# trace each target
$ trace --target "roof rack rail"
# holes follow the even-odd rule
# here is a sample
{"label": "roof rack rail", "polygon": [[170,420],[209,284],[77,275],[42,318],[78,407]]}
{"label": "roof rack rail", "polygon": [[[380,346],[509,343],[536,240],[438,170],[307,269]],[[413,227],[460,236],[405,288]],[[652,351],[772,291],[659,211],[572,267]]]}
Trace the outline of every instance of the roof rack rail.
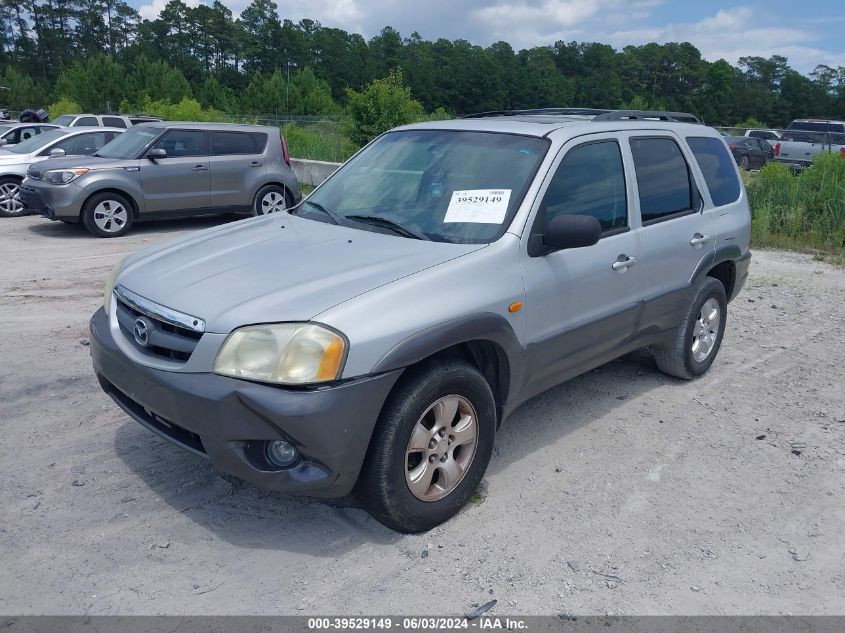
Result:
{"label": "roof rack rail", "polygon": [[461,118],[467,119],[472,118],[478,118],[508,116],[541,115],[576,116],[597,116],[612,112],[606,109],[580,108],[538,108],[532,109],[496,110],[476,113],[465,115]]}
{"label": "roof rack rail", "polygon": [[703,124],[702,120],[694,114],[681,112],[661,111],[629,110],[615,110],[611,111],[607,111],[594,117],[592,121],[597,122],[628,120],[657,120],[699,124]]}

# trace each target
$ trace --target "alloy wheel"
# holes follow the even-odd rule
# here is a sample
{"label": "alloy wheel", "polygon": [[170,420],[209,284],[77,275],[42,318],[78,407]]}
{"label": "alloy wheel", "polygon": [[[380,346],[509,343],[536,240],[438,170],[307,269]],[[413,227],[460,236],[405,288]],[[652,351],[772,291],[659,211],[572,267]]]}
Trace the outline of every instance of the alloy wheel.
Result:
{"label": "alloy wheel", "polygon": [[18,184],[11,182],[0,184],[0,210],[10,214],[17,214],[23,212],[23,205],[20,199],[20,188]]}
{"label": "alloy wheel", "polygon": [[721,318],[719,302],[714,298],[709,298],[702,306],[698,317],[693,328],[693,332],[691,349],[694,359],[701,364],[710,354],[715,346],[715,343],[718,336]]}
{"label": "alloy wheel", "polygon": [[436,501],[450,494],[462,480],[469,469],[476,452],[478,441],[478,419],[475,409],[467,399],[457,395],[448,395],[439,399],[429,406],[414,426],[406,451],[405,460],[405,478],[409,489],[416,498],[427,502]]}

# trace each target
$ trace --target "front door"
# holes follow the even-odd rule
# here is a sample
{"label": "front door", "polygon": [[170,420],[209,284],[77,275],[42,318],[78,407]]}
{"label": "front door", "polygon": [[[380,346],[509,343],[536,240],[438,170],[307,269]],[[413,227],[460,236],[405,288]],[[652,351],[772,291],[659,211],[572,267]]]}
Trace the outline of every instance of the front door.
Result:
{"label": "front door", "polygon": [[208,144],[208,133],[200,130],[172,129],[159,139],[153,147],[157,149],[164,149],[168,155],[164,158],[146,161],[141,167],[141,181],[145,202],[146,211],[150,213],[176,211],[189,213],[210,207],[210,174]]}
{"label": "front door", "polygon": [[615,136],[597,134],[572,140],[564,146],[543,186],[530,233],[542,233],[544,225],[559,214],[589,215],[598,219],[602,229],[602,238],[593,246],[564,250],[533,257],[524,250],[522,260],[526,289],[526,341],[528,345],[532,392],[537,392],[578,373],[618,347],[634,334],[638,299],[641,254],[638,233],[629,209],[632,189],[624,169],[623,150]]}

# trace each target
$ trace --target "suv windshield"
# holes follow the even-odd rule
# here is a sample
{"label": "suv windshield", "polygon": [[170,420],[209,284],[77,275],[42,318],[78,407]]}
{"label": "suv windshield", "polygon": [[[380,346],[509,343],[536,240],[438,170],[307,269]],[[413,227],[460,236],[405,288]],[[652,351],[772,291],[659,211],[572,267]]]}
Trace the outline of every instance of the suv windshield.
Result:
{"label": "suv windshield", "polygon": [[76,117],[75,115],[62,115],[58,117],[52,122],[61,126],[70,126],[70,125]]}
{"label": "suv windshield", "polygon": [[39,150],[46,145],[67,135],[69,131],[60,129],[53,129],[27,139],[7,149],[11,153],[28,154]]}
{"label": "suv windshield", "polygon": [[549,146],[548,139],[501,133],[435,130],[411,130],[387,133],[366,148],[313,193],[300,208],[300,214],[324,221],[328,219],[327,210],[356,228],[379,228],[408,236],[414,234],[436,241],[468,243],[487,243],[503,233],[532,180]]}
{"label": "suv windshield", "polygon": [[136,126],[121,134],[98,150],[93,156],[116,159],[128,159],[135,158],[140,151],[160,133],[161,129],[140,126]]}

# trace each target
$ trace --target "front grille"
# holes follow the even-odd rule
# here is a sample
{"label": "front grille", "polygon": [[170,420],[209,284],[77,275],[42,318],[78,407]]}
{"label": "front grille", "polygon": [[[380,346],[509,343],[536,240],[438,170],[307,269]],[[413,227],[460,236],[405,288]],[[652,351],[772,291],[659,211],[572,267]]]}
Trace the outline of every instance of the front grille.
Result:
{"label": "front grille", "polygon": [[172,422],[147,409],[107,381],[107,392],[131,415],[156,432],[177,444],[197,454],[208,456],[199,435]]}
{"label": "front grille", "polygon": [[[115,293],[116,303],[116,315],[120,329],[126,339],[141,353],[156,358],[162,358],[183,363],[188,361],[203,333],[177,324],[162,317],[153,310],[142,309],[138,302],[130,299],[126,290],[116,289]],[[138,336],[139,325],[144,329],[144,336]]]}

